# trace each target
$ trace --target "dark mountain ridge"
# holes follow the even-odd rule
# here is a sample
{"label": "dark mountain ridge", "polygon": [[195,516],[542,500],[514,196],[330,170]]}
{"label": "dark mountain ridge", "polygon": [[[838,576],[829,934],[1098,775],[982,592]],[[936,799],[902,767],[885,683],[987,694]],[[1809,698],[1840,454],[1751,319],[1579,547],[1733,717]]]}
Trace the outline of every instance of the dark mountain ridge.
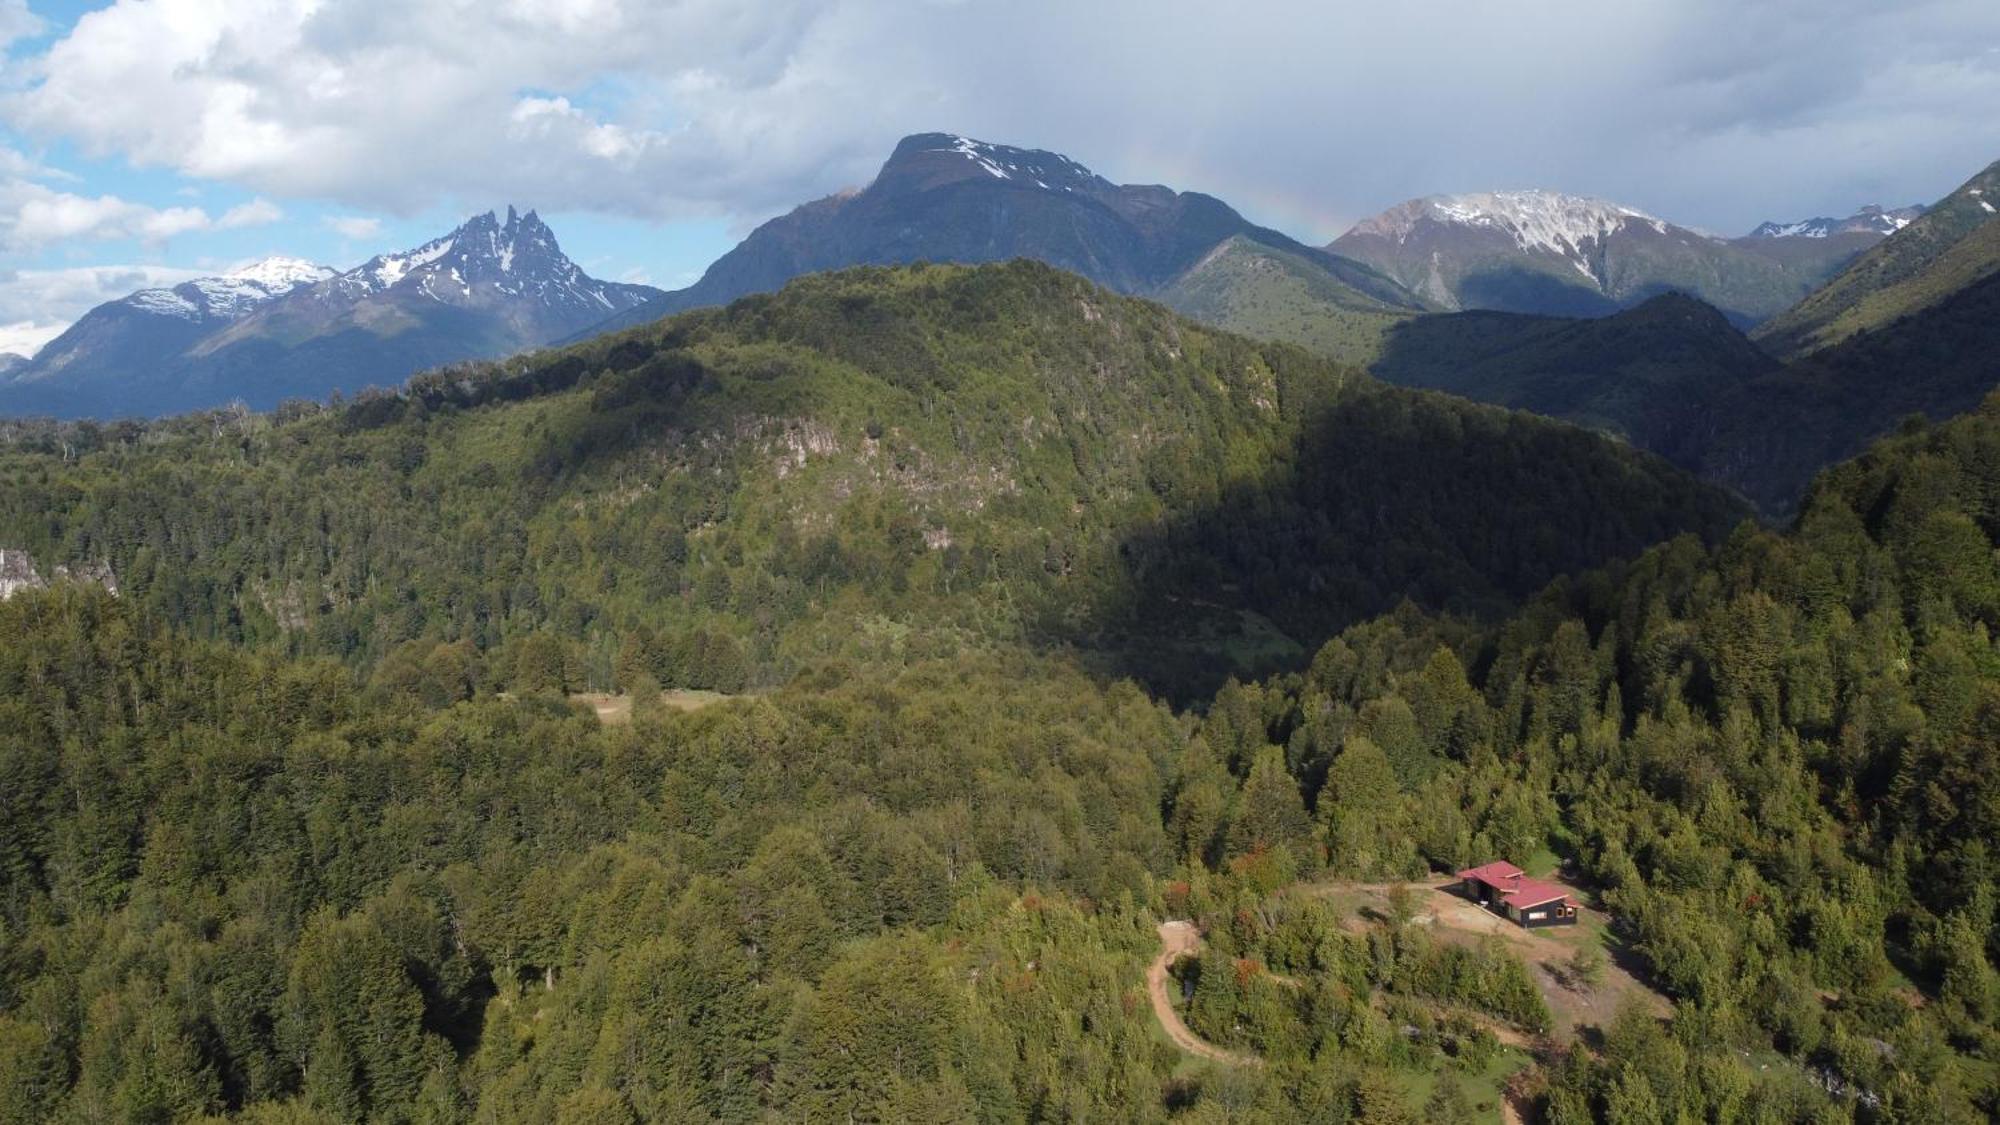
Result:
{"label": "dark mountain ridge", "polygon": [[858,265],[891,265],[922,261],[980,263],[1027,257],[1074,272],[1121,293],[1148,295],[1168,285],[1227,239],[1240,238],[1310,260],[1354,304],[1414,311],[1422,306],[1392,281],[1367,267],[1251,223],[1215,197],[1153,185],[1116,185],[1063,154],[986,143],[951,134],[929,133],[903,138],[868,187],[816,200],[760,226],[687,289],[666,294],[592,329],[612,331],[677,311],[724,303],[752,293],[772,291],[803,274]]}
{"label": "dark mountain ridge", "polygon": [[1677,448],[1707,402],[1779,367],[1712,306],[1683,294],[1668,294],[1602,318],[1563,318],[1480,311],[1413,318],[1393,328],[1371,372],[1392,383],[1429,388],[1559,418],[1618,436],[1654,451]]}
{"label": "dark mountain ridge", "polygon": [[2000,381],[2000,273],[1885,325],[1787,363],[1769,356],[1713,309],[1686,296],[1664,297],[1612,317],[1569,319],[1481,311],[1413,318],[1394,328],[1371,372],[1392,383],[1431,388],[1548,415],[1612,433],[1736,491],[1773,519],[1791,515],[1815,472],[1857,452],[1913,414],[1937,421],[1974,408]]}

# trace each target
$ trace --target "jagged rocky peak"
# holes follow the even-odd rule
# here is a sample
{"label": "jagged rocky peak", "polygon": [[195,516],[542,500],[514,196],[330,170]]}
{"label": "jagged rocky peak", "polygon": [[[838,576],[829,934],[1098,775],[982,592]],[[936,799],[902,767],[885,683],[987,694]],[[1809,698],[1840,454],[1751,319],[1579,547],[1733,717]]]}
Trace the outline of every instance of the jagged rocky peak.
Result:
{"label": "jagged rocky peak", "polygon": [[471,272],[492,277],[556,275],[568,277],[578,270],[562,251],[553,232],[532,209],[522,216],[510,204],[503,224],[493,212],[477,217],[462,230],[453,251]]}
{"label": "jagged rocky peak", "polygon": [[378,256],[335,280],[332,287],[344,299],[385,292],[424,297],[455,305],[525,298],[544,306],[600,310],[600,314],[627,308],[657,291],[593,279],[564,254],[552,229],[531,209],[523,215],[510,205],[503,220],[497,212],[477,213],[453,231],[412,250]]}
{"label": "jagged rocky peak", "polygon": [[878,187],[908,187],[920,190],[968,179],[986,180],[998,185],[1076,194],[1110,186],[1090,169],[1062,154],[990,143],[955,134],[927,133],[905,137],[897,146],[875,182]]}
{"label": "jagged rocky peak", "polygon": [[412,250],[380,255],[345,276],[352,284],[380,290],[406,284],[435,287],[441,280],[463,288],[483,282],[509,289],[544,281],[574,282],[582,277],[580,269],[564,254],[553,232],[532,209],[524,215],[509,205],[504,223],[494,211],[475,215],[452,232]]}

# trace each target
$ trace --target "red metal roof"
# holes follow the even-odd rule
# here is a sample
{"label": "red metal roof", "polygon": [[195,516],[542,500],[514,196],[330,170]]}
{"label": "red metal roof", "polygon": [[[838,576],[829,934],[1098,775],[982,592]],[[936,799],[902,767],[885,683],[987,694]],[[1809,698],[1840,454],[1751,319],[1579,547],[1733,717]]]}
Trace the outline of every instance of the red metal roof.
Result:
{"label": "red metal roof", "polygon": [[1566,888],[1559,885],[1528,878],[1521,869],[1505,861],[1496,861],[1458,872],[1456,877],[1465,880],[1481,882],[1502,892],[1501,901],[1507,906],[1523,909],[1559,900],[1574,906],[1576,901]]}
{"label": "red metal roof", "polygon": [[1457,872],[1457,877],[1463,880],[1475,880],[1500,888],[1510,887],[1515,881],[1524,877],[1525,873],[1517,867],[1505,861],[1496,861]]}
{"label": "red metal roof", "polygon": [[1518,879],[1510,893],[1503,896],[1503,904],[1519,909],[1524,909],[1559,900],[1571,905],[1575,901],[1565,887],[1524,877]]}

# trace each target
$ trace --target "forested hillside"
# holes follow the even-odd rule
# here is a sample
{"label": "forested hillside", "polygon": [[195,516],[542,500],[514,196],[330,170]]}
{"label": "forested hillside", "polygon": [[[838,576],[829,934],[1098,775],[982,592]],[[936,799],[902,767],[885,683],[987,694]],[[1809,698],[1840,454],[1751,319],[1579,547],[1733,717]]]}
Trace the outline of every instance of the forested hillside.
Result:
{"label": "forested hillside", "polygon": [[642,675],[666,686],[731,690],[774,683],[825,657],[900,659],[991,644],[1073,645],[1182,699],[1197,699],[1227,675],[1294,665],[1335,629],[1409,598],[1431,608],[1494,615],[1556,575],[1603,563],[1685,530],[1718,537],[1743,514],[1732,501],[1657,461],[1567,426],[1385,385],[1297,350],[1214,332],[1039,264],[871,269],[805,278],[784,290],[557,352],[427,374],[407,389],[325,409],[297,403],[268,416],[211,414],[146,425],[16,426],[0,461],[0,546],[28,551],[41,565],[108,564],[125,596],[194,635],[359,663],[420,659],[439,643],[470,642],[489,685],[625,688]]}
{"label": "forested hillside", "polygon": [[1848,338],[1735,388],[1698,408],[1699,423],[1685,431],[1682,445],[1657,447],[1672,460],[1747,495],[1768,511],[1790,513],[1805,486],[1822,467],[1851,456],[1913,415],[1937,421],[1970,409],[2000,383],[2000,274],[1959,290],[1916,313]]}
{"label": "forested hillside", "polygon": [[[1553,848],[1580,882],[1598,888],[1618,936],[1677,1002],[1665,1032],[1637,1013],[1619,1018],[1597,1050],[1573,1050],[1549,1068],[1544,1103],[1550,1121],[1794,1120],[1987,1121],[2000,1107],[2000,1004],[1993,841],[2000,830],[2000,654],[1992,635],[2000,620],[2000,395],[1972,416],[1896,438],[1819,478],[1791,535],[1746,528],[1713,552],[1681,539],[1616,569],[1557,583],[1503,628],[1472,633],[1406,614],[1355,629],[1323,648],[1303,678],[1224,692],[1209,715],[1206,745],[1181,767],[1169,819],[1185,852],[1226,859],[1256,839],[1283,846],[1293,864],[1376,878]],[[1218,942],[1223,952],[1273,957],[1294,938],[1240,920]],[[1249,990],[1238,1003],[1269,1005],[1272,993]],[[1299,792],[1268,779],[1283,768]]]}
{"label": "forested hillside", "polygon": [[1757,328],[1757,339],[1774,354],[1790,359],[1838,343],[1858,332],[1873,331],[1928,308],[2000,270],[2000,223],[1993,222],[1997,210],[1987,195],[2000,195],[2000,162],[1995,162],[1927,209],[1925,213],[1864,253],[1794,307]]}
{"label": "forested hillside", "polygon": [[1749,498],[1769,518],[1795,516],[1807,483],[1824,467],[1855,454],[1914,415],[1937,421],[1971,409],[2000,382],[2000,277],[1988,277],[1907,316],[1779,365],[1715,311],[1691,298],[1673,294],[1602,319],[1569,319],[1483,312],[1405,319],[1389,331],[1371,372],[1396,384],[1432,388],[1533,411],[1612,433]]}
{"label": "forested hillside", "polygon": [[[371,673],[189,637],[148,600],[73,586],[16,594],[0,615],[0,1120],[505,1121],[619,1122],[687,1119],[1348,1121],[1491,1120],[1499,1028],[1533,1032],[1548,1021],[1530,970],[1496,945],[1454,946],[1389,911],[1362,931],[1338,922],[1312,886],[1548,851],[1613,914],[1612,948],[1675,1000],[1666,1024],[1633,1007],[1537,1063],[1515,1089],[1549,1120],[1976,1121],[2000,1109],[1994,945],[2000,604],[2000,398],[1975,415],[1896,439],[1820,478],[1792,534],[1745,527],[1712,550],[1686,535],[1621,566],[1561,581],[1494,627],[1404,610],[1342,632],[1299,674],[1223,690],[1198,718],[1082,672],[1068,656],[965,652],[898,665],[816,660],[771,694],[683,716],[642,701],[633,726],[609,727],[565,706],[548,683],[495,699],[452,645]],[[1154,1030],[1140,984],[1155,919],[1193,916],[1210,944],[1187,968],[1195,1027],[1262,1063],[1190,1067]]]}
{"label": "forested hillside", "polygon": [[1687,444],[1687,432],[1708,406],[1745,383],[1776,370],[1778,364],[1760,351],[1715,308],[1677,292],[1656,297],[1634,308],[1598,318],[1565,318],[1482,311],[1407,319],[1390,330],[1370,372],[1394,384],[1435,389],[1538,413],[1618,435],[1645,449],[1673,450]]}
{"label": "forested hillside", "polygon": [[1197,321],[1259,339],[1287,342],[1347,364],[1366,365],[1380,352],[1385,335],[1417,315],[1418,310],[1381,301],[1336,281],[1316,260],[1237,236],[1225,241],[1157,293],[1158,300]]}

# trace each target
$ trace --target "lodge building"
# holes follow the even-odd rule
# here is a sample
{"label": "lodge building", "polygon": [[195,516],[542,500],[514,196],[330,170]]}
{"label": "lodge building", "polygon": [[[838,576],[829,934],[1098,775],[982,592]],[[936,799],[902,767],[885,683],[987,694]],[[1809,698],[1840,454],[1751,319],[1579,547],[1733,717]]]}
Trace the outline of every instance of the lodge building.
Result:
{"label": "lodge building", "polygon": [[1474,901],[1526,928],[1577,924],[1580,904],[1567,889],[1558,885],[1530,878],[1519,868],[1505,861],[1497,861],[1457,872],[1464,893]]}

